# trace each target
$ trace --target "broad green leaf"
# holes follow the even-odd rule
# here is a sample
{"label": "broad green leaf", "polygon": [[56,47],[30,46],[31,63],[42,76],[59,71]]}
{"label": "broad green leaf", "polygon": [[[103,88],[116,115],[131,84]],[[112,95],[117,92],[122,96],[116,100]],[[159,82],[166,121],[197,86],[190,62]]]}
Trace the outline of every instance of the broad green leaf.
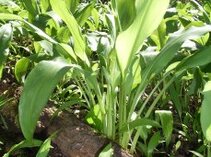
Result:
{"label": "broad green leaf", "polygon": [[123,74],[124,77],[126,72],[127,74],[127,68],[130,64],[135,54],[140,50],[145,39],[150,35],[151,35],[153,31],[157,28],[161,21],[164,15],[169,4],[169,0],[164,0],[160,1],[156,0],[137,0],[136,3],[136,10],[137,14],[133,22],[130,26],[129,28],[122,32],[117,36],[115,48],[117,55],[118,60],[122,74]]}
{"label": "broad green leaf", "polygon": [[150,140],[148,144],[147,153],[148,153],[148,157],[152,157],[153,150],[156,148],[159,143],[160,137],[160,132],[156,132],[150,139]]}
{"label": "broad green leaf", "polygon": [[181,93],[179,92],[181,92],[180,89],[175,88],[177,87],[177,86],[173,84],[169,87],[169,93],[171,100],[173,103],[180,117],[181,117],[182,113],[182,109],[183,105],[180,99],[180,97]]}
{"label": "broad green leaf", "polygon": [[17,20],[23,22],[28,29],[34,33],[35,33],[41,37],[41,38],[46,40],[54,44],[58,44],[57,41],[56,41],[51,37],[49,36],[43,31],[39,28],[32,24],[28,22],[19,16],[12,14],[0,13],[0,19],[3,20]]}
{"label": "broad green leaf", "polygon": [[86,54],[86,47],[85,40],[84,40],[82,35],[80,31],[80,28],[77,22],[72,14],[68,9],[64,0],[59,0],[61,1],[55,0],[50,0],[50,1],[53,11],[55,11],[67,25],[73,37],[74,43],[74,50],[77,56],[87,64],[89,65],[89,61]]}
{"label": "broad green leaf", "polygon": [[62,56],[63,56],[67,59],[71,59],[71,61],[77,62],[77,58],[73,50],[72,51],[72,47],[67,44],[59,43],[60,44],[55,44],[54,47],[57,52]]}
{"label": "broad green leaf", "polygon": [[6,24],[0,27],[0,55],[3,55],[3,53],[8,47],[12,37],[13,31],[11,24]]}
{"label": "broad green leaf", "polygon": [[202,100],[201,112],[201,116],[200,118],[202,130],[205,137],[210,143],[211,141],[211,117],[210,119],[211,111],[211,104],[210,106],[211,98],[211,81],[208,81],[205,85],[204,89],[202,93],[204,97],[203,102]]}
{"label": "broad green leaf", "polygon": [[26,74],[30,64],[30,60],[27,58],[24,57],[20,59],[20,61],[19,59],[15,65],[15,76],[18,82],[24,81],[24,78],[23,78]]}
{"label": "broad green leaf", "polygon": [[175,33],[171,35],[169,39],[159,54],[151,63],[151,64],[146,67],[143,71],[142,76],[142,80],[139,91],[142,87],[145,87],[147,81],[148,81],[152,74],[156,74],[163,70],[174,57],[176,52],[179,50],[182,44],[185,40],[197,38],[206,33],[210,31],[211,31],[211,26],[209,25],[205,25],[207,26],[197,27],[191,27],[190,29],[182,31],[175,32]]}
{"label": "broad green leaf", "polygon": [[71,67],[71,65],[61,60],[54,60],[52,61],[42,61],[39,63],[37,65],[29,74],[25,81],[23,91],[21,95],[19,106],[19,120],[21,128],[25,138],[30,141],[33,137],[34,131],[41,112],[47,102],[49,97],[53,91],[59,81]]}
{"label": "broad green leaf", "polygon": [[80,0],[65,0],[66,4],[69,8],[68,8],[74,15],[74,13],[76,10],[79,4]]}
{"label": "broad green leaf", "polygon": [[162,21],[156,31],[150,36],[151,38],[155,43],[158,48],[159,51],[165,44],[167,39],[166,34],[166,25],[165,20],[162,20]]}
{"label": "broad green leaf", "polygon": [[113,151],[114,151],[112,147],[112,145],[110,142],[101,152],[99,155],[99,157],[113,157]]}
{"label": "broad green leaf", "polygon": [[57,43],[53,38],[49,36],[43,31],[34,25],[24,20],[23,21],[23,22],[29,30],[33,32],[34,33],[35,33],[41,37],[42,38],[54,44],[58,44]]}
{"label": "broad green leaf", "polygon": [[6,50],[8,48],[12,37],[13,31],[11,24],[6,24],[0,27],[0,80],[2,76],[2,72],[3,70],[4,64],[6,61],[8,53]]}
{"label": "broad green leaf", "polygon": [[140,118],[138,119],[137,119],[128,123],[128,124],[123,125],[123,126],[121,130],[122,131],[126,131],[136,128],[136,127],[145,126],[150,125],[148,126],[160,127],[160,124],[157,122],[156,121],[144,118]]}
{"label": "broad green leaf", "polygon": [[12,0],[0,0],[0,5],[7,5],[7,6],[15,8],[15,7],[19,8],[19,6]]}
{"label": "broad green leaf", "polygon": [[159,117],[161,121],[163,133],[165,137],[167,146],[168,146],[170,142],[173,129],[173,116],[171,111],[163,110],[156,110],[155,112]]}
{"label": "broad green leaf", "polygon": [[86,5],[82,10],[78,11],[76,15],[75,15],[79,25],[82,27],[88,19],[88,16],[89,18],[94,7],[94,3],[90,3]]}
{"label": "broad green leaf", "polygon": [[197,52],[190,56],[181,61],[180,63],[176,68],[177,71],[186,70],[184,69],[192,68],[198,66],[206,65],[207,64],[211,62],[211,46],[207,47],[206,47],[202,50],[198,52]]}
{"label": "broad green leaf", "polygon": [[50,6],[50,4],[49,0],[40,0],[40,8],[42,13],[46,13],[46,12]]}
{"label": "broad green leaf", "polygon": [[23,20],[20,16],[8,13],[0,13],[0,19],[3,20],[17,20],[22,21]]}
{"label": "broad green leaf", "polygon": [[135,2],[134,0],[116,0],[114,1],[115,5],[115,6],[112,7],[115,9],[118,14],[118,18],[120,22],[121,28],[123,30],[127,29],[131,24],[135,18],[136,13]]}
{"label": "broad green leaf", "polygon": [[52,138],[50,137],[46,139],[41,146],[37,154],[36,153],[36,157],[47,157],[50,150],[52,148],[51,143]]}
{"label": "broad green leaf", "polygon": [[102,122],[102,113],[100,111],[100,106],[98,105],[94,105],[93,109],[92,107],[91,109],[88,113],[85,118],[88,123],[88,124],[93,125],[96,129],[101,130],[102,130],[102,125],[103,127]]}
{"label": "broad green leaf", "polygon": [[141,62],[142,60],[141,65],[142,69],[144,69],[149,65],[150,65],[153,60],[158,56],[159,52],[154,49],[155,48],[150,47],[145,50],[140,52]]}
{"label": "broad green leaf", "polygon": [[57,30],[57,35],[56,39],[61,43],[69,43],[71,34],[68,28],[66,27],[62,27]]}
{"label": "broad green leaf", "polygon": [[33,17],[33,20],[36,16],[37,15],[39,14],[38,2],[35,0],[21,0],[21,1],[23,4],[26,10],[30,13],[32,19]]}
{"label": "broad green leaf", "polygon": [[28,141],[30,140],[24,140],[19,143],[14,145],[7,153],[2,156],[4,157],[9,157],[11,153],[12,153],[17,150],[23,148],[38,147],[42,144],[42,141],[35,139],[31,139],[33,140]]}

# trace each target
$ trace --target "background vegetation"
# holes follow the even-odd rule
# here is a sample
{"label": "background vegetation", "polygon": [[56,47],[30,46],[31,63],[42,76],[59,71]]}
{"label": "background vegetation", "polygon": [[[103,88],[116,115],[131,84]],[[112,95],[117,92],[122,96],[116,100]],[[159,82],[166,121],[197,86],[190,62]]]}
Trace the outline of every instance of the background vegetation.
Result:
{"label": "background vegetation", "polygon": [[[19,103],[19,122],[25,139],[7,152],[4,157],[9,156],[14,150],[24,147],[41,147],[36,156],[46,156],[50,148],[51,136],[45,142],[34,138],[34,131],[41,112],[49,99],[53,101],[58,110],[75,110],[84,111],[84,120],[95,129],[120,145],[131,153],[146,156],[177,156],[181,153],[185,156],[211,157],[211,99],[211,69],[211,40],[210,36],[211,26],[211,2],[207,0],[174,1],[164,0],[114,0],[110,1],[50,0],[0,0],[0,75],[1,79],[8,72],[13,74],[16,83],[24,86]],[[0,108],[4,106],[9,99],[2,93],[0,97]],[[109,156],[110,151],[103,150]]]}

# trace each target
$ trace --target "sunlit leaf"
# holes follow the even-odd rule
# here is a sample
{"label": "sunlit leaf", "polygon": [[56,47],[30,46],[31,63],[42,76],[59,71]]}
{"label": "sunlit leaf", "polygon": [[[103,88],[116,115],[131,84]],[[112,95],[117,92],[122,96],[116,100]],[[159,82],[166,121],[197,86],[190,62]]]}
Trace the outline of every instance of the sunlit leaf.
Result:
{"label": "sunlit leaf", "polygon": [[166,140],[167,146],[168,146],[171,140],[171,137],[173,129],[173,116],[171,111],[163,110],[156,110],[155,112],[159,117],[161,121],[162,127],[163,132]]}
{"label": "sunlit leaf", "polygon": [[51,143],[52,138],[50,137],[46,139],[41,146],[37,154],[36,153],[36,157],[47,157],[50,150],[52,148]]}
{"label": "sunlit leaf", "polygon": [[32,19],[33,17],[33,20],[36,16],[37,15],[39,14],[38,3],[37,1],[33,0],[21,0],[21,1],[23,4],[26,10],[30,13]]}
{"label": "sunlit leaf", "polygon": [[22,21],[23,20],[20,16],[8,13],[0,13],[0,19],[3,20],[18,20]]}
{"label": "sunlit leaf", "polygon": [[99,157],[112,157],[113,155],[113,151],[114,151],[112,147],[112,144],[108,144],[101,152],[99,155]]}
{"label": "sunlit leaf", "polygon": [[31,71],[26,79],[23,90],[23,92],[21,95],[19,106],[19,119],[21,128],[25,138],[30,141],[33,137],[34,131],[41,112],[43,108],[46,104],[48,100],[49,97],[53,91],[57,84],[69,69],[70,69],[71,65],[68,64],[63,61],[59,60],[55,60],[50,61],[43,61],[37,64],[37,66]]}
{"label": "sunlit leaf", "polygon": [[[116,5],[113,5],[113,8],[116,9],[117,14],[118,12],[118,16],[120,23],[122,31],[123,30],[127,29],[131,24],[134,21],[136,13],[135,2],[134,0],[116,0],[112,3]],[[139,5],[141,5],[140,3]]]}
{"label": "sunlit leaf", "polygon": [[211,81],[208,81],[205,85],[204,89],[202,93],[204,97],[203,102],[202,100],[201,113],[201,118],[200,118],[202,130],[205,137],[210,143],[211,141],[211,117],[210,119],[211,111],[211,104],[210,106],[211,98]]}
{"label": "sunlit leaf", "polygon": [[118,59],[118,60],[123,76],[125,75],[127,68],[131,62],[135,54],[140,50],[145,39],[157,28],[161,21],[164,15],[169,4],[169,0],[164,0],[160,1],[154,0],[139,0],[137,1],[136,2],[136,12],[137,14],[133,22],[128,29],[127,29],[119,34],[117,38],[115,47]]}
{"label": "sunlit leaf", "polygon": [[50,4],[49,0],[40,0],[40,6],[42,13],[45,13],[49,7],[50,5]]}
{"label": "sunlit leaf", "polygon": [[176,68],[177,71],[186,69],[194,67],[199,66],[205,65],[211,62],[211,46],[207,47],[206,47],[202,50],[193,54],[194,55],[189,56],[183,60],[182,61]]}
{"label": "sunlit leaf", "polygon": [[152,74],[156,74],[162,71],[174,57],[176,52],[178,51],[182,44],[185,40],[197,38],[206,33],[210,31],[211,31],[211,26],[209,25],[205,25],[207,26],[197,27],[191,27],[190,29],[182,31],[175,32],[175,33],[171,35],[169,39],[159,54],[151,63],[151,64],[147,66],[144,70],[142,74],[142,85],[144,86],[149,79]]}
{"label": "sunlit leaf", "polygon": [[160,136],[160,132],[156,132],[150,139],[150,141],[149,141],[147,150],[148,154],[149,157],[152,156],[153,151],[157,146],[159,144]]}
{"label": "sunlit leaf", "polygon": [[9,44],[11,40],[13,32],[13,30],[11,24],[6,24],[0,27],[0,78],[1,80],[3,68],[4,64],[6,61],[8,54],[9,53],[5,50],[9,47]]}
{"label": "sunlit leaf", "polygon": [[12,153],[17,150],[23,148],[38,147],[42,144],[42,141],[36,139],[32,139],[30,140],[24,140],[17,144],[13,145],[11,149],[5,154],[4,153],[3,157],[9,157],[11,154]]}
{"label": "sunlit leaf", "polygon": [[77,20],[79,25],[82,27],[85,23],[87,21],[88,17],[90,17],[92,10],[94,7],[94,3],[90,3],[83,8],[83,9],[78,12],[77,11],[76,18]]}
{"label": "sunlit leaf", "polygon": [[83,38],[82,34],[81,34],[79,26],[76,20],[72,14],[68,9],[64,0],[59,0],[61,1],[55,0],[50,0],[50,1],[52,8],[61,18],[67,25],[73,37],[74,43],[74,50],[77,56],[84,61],[89,65],[89,62],[86,53],[86,47],[85,40]]}
{"label": "sunlit leaf", "polygon": [[141,119],[137,119],[133,121],[128,123],[128,124],[123,125],[122,129],[121,130],[121,131],[125,131],[133,129],[140,126],[149,126],[160,127],[160,124],[157,122],[149,119],[143,118],[139,118]]}
{"label": "sunlit leaf", "polygon": [[24,80],[24,78],[23,78],[26,74],[30,64],[30,60],[27,58],[24,57],[19,60],[17,62],[15,66],[15,76],[18,82],[20,82]]}

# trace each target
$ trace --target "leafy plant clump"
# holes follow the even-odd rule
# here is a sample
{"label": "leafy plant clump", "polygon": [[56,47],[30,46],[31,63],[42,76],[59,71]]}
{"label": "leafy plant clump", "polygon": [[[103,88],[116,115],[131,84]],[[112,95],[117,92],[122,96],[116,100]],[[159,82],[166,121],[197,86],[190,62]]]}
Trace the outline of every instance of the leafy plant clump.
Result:
{"label": "leafy plant clump", "polygon": [[[3,71],[10,61],[15,63],[12,68],[17,83],[24,86],[21,95],[18,108],[19,120],[24,140],[10,149],[3,157],[8,156],[17,149],[28,147],[41,147],[36,156],[47,156],[50,146],[52,136],[45,140],[35,139],[34,134],[39,116],[49,99],[54,101],[59,110],[68,110],[76,105],[86,109],[85,121],[96,130],[119,144],[130,153],[149,157],[158,155],[169,156],[176,156],[182,154],[186,156],[206,156],[211,157],[211,150],[210,146],[211,138],[211,122],[209,116],[211,111],[210,102],[210,72],[211,58],[210,35],[211,27],[210,23],[211,7],[210,1],[201,1],[191,0],[185,3],[182,1],[158,0],[113,0],[109,1],[49,0],[20,0],[14,1],[2,0],[0,9],[0,79],[4,75]],[[112,149],[109,144],[102,153],[111,156]],[[0,100],[0,109],[2,105]]]}

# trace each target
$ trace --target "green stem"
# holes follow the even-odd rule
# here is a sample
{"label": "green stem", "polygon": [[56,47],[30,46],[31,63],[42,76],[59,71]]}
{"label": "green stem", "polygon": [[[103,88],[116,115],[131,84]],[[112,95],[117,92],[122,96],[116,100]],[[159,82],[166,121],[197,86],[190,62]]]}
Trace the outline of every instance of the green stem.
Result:
{"label": "green stem", "polygon": [[141,115],[144,109],[152,96],[157,89],[160,85],[166,78],[169,74],[168,74],[164,76],[163,77],[156,85],[151,92],[147,97],[147,98],[142,105],[138,113],[137,114],[138,117]]}
{"label": "green stem", "polygon": [[207,153],[207,157],[211,157],[211,142],[208,143]]}
{"label": "green stem", "polygon": [[125,144],[123,144],[124,142],[123,135],[124,134],[120,133],[120,131],[122,128],[122,127],[126,121],[126,97],[125,90],[123,86],[123,84],[120,88],[119,97],[119,137],[120,143],[122,146],[123,147],[125,148],[126,147]]}
{"label": "green stem", "polygon": [[[166,90],[172,83],[176,78],[180,77],[183,72],[180,72],[176,73],[173,77],[166,85],[161,91],[154,101],[153,102],[149,109],[148,110],[145,116],[145,118],[148,118],[155,106],[161,97],[162,95]],[[133,152],[135,151],[135,148],[138,141],[140,135],[140,131],[141,131],[139,127],[138,130],[137,130],[133,139],[130,151]]]}
{"label": "green stem", "polygon": [[[84,89],[83,87],[82,83],[83,84],[80,80],[81,79],[77,78],[75,80],[80,90],[81,90],[87,104],[89,108],[93,107],[93,104],[95,104],[95,102],[93,98],[93,97],[90,96],[90,93],[87,93],[87,90],[84,85]],[[88,99],[87,95],[89,96],[90,99]],[[86,93],[88,94],[86,95],[85,93]],[[91,100],[91,104],[90,102]]]}
{"label": "green stem", "polygon": [[160,92],[149,108],[145,116],[147,118],[148,118],[155,106],[158,102],[161,97],[167,89],[173,82],[175,79],[175,77],[173,77],[166,85]]}

